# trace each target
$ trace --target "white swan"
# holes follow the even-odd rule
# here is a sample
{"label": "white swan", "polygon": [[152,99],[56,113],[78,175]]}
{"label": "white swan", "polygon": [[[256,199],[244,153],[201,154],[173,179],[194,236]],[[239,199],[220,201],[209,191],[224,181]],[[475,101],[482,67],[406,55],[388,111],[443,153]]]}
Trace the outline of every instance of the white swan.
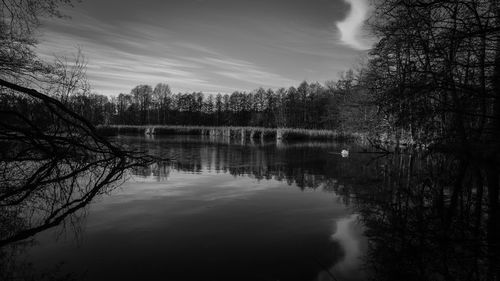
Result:
{"label": "white swan", "polygon": [[340,154],[342,154],[340,155],[344,158],[347,158],[349,155],[349,151],[345,149],[343,149]]}

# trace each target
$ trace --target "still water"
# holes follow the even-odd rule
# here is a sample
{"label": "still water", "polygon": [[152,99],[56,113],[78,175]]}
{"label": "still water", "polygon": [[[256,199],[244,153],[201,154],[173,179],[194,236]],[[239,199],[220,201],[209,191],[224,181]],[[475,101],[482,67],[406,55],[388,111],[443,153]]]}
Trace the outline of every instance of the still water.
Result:
{"label": "still water", "polygon": [[[156,162],[147,167],[131,169],[119,185],[94,198],[91,203],[63,223],[34,235],[15,255],[16,270],[29,270],[35,276],[82,280],[406,280],[441,280],[445,277],[454,280],[482,280],[489,272],[492,255],[483,255],[491,249],[472,237],[487,237],[487,231],[482,228],[488,221],[475,206],[477,190],[458,198],[458,203],[446,199],[446,172],[456,163],[407,155],[384,155],[368,153],[352,144],[303,142],[293,143],[259,142],[234,142],[230,140],[183,136],[147,138],[121,136],[114,140],[123,144],[169,160]],[[445,206],[461,203],[461,209],[450,215]],[[463,218],[468,205],[476,216]],[[340,156],[341,149],[351,150],[349,157]],[[461,266],[465,259],[472,267]],[[432,163],[431,173],[426,169]],[[478,232],[471,235],[470,228]]]}

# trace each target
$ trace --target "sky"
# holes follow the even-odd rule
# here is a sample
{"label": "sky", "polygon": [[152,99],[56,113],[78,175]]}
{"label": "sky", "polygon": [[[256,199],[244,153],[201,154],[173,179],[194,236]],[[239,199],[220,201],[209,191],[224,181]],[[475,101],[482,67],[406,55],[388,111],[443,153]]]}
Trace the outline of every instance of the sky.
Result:
{"label": "sky", "polygon": [[73,57],[79,47],[87,60],[87,76],[94,92],[111,96],[128,92],[138,84],[155,85],[160,82],[169,84],[174,92],[230,93],[234,91],[249,91],[259,87],[274,88],[296,86],[305,80],[311,82],[323,82],[336,79],[339,73],[355,66],[372,45],[363,35],[363,21],[369,14],[368,0],[140,0],[84,0],[62,10],[69,18],[60,19],[50,18],[43,21],[39,40],[38,53],[47,60],[55,56]]}

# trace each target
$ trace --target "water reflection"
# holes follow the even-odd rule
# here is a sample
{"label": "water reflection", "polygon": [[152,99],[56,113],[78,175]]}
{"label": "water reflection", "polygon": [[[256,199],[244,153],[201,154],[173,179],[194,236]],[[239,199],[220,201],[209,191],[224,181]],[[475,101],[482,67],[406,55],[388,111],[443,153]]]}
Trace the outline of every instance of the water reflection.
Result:
{"label": "water reflection", "polygon": [[291,185],[296,185],[302,189],[310,188],[333,192],[339,189],[346,188],[342,184],[338,185],[338,178],[355,178],[362,176],[372,178],[377,176],[377,171],[368,165],[374,156],[370,154],[358,154],[353,161],[342,159],[340,151],[345,145],[321,142],[276,143],[276,141],[262,142],[258,145],[242,145],[238,142],[231,142],[231,139],[224,139],[200,138],[180,137],[173,139],[161,138],[149,139],[126,137],[123,141],[143,147],[150,153],[171,159],[169,163],[154,163],[147,167],[134,168],[134,174],[141,176],[150,180],[162,181],[168,179],[171,169],[179,171],[199,174],[203,171],[218,173],[226,173],[236,176],[249,176],[258,180],[272,180],[284,181]]}
{"label": "water reflection", "polygon": [[[231,142],[219,143],[213,141],[213,146],[202,146],[185,152],[171,144],[172,150],[166,153],[178,161],[167,168],[157,164],[145,169],[138,169],[134,172],[143,176],[154,175],[158,180],[168,178],[169,169],[198,173],[202,171],[229,173],[234,176],[250,177],[260,180],[277,180],[306,189],[321,190],[339,195],[342,202],[357,214],[335,222],[336,226],[332,238],[343,251],[343,257],[318,276],[320,280],[358,280],[366,278],[377,280],[496,280],[500,279],[499,246],[500,233],[499,228],[498,163],[460,155],[434,153],[422,155],[417,154],[379,155],[358,153],[349,159],[343,159],[334,154],[341,148],[337,145],[308,143],[290,144],[262,143],[250,146],[242,146]],[[362,241],[349,231],[356,222],[364,226],[365,236],[369,242],[365,247],[361,247]],[[354,274],[362,266],[369,275]],[[153,149],[159,143],[148,143],[149,148]],[[186,163],[181,159],[189,159]]]}
{"label": "water reflection", "polygon": [[344,252],[342,260],[335,264],[331,270],[333,272],[341,274],[342,279],[346,279],[359,280],[362,275],[360,270],[362,263],[363,254],[362,249],[361,240],[359,236],[360,230],[355,228],[360,228],[357,220],[359,215],[353,214],[336,222],[337,230],[332,236],[333,241],[338,241],[342,247]]}
{"label": "water reflection", "polygon": [[410,156],[399,155],[390,157],[380,168],[380,181],[368,186],[356,185],[345,196],[353,198],[360,219],[366,227],[365,234],[370,242],[366,258],[367,264],[372,270],[372,277],[376,280],[498,280],[500,271],[498,260],[499,255],[498,208],[498,174],[490,163],[462,157],[457,158],[450,155],[433,155]]}
{"label": "water reflection", "polygon": [[[456,280],[499,280],[498,177],[496,163],[486,163],[477,159],[440,154],[423,155],[415,154],[383,155],[364,153],[362,148],[328,143],[242,142],[223,139],[190,137],[148,138],[121,137],[118,141],[157,156],[172,159],[168,162],[157,161],[147,166],[130,168],[134,177],[89,210],[85,243],[76,250],[67,245],[52,244],[41,238],[37,241],[49,245],[31,252],[37,262],[56,254],[67,259],[75,272],[82,271],[83,264],[88,265],[88,280],[166,280]],[[64,191],[51,197],[42,192],[37,198],[49,198],[45,205],[26,204],[44,210],[57,209],[71,201],[88,202],[112,186],[94,194],[92,186],[115,166],[120,174],[125,170],[116,163],[105,169],[97,168],[89,174],[95,176],[91,183],[67,189],[75,181],[63,182],[53,188]],[[50,212],[32,212],[29,220],[3,220],[1,239],[8,239],[5,229],[15,229],[3,222],[7,221],[28,231],[51,219]],[[342,158],[341,149],[349,149],[349,158]],[[115,264],[120,264],[120,272],[113,269]],[[12,213],[15,218],[28,213]],[[99,261],[92,258],[99,252]]]}
{"label": "water reflection", "polygon": [[0,280],[60,280],[67,280],[71,277],[65,273],[59,274],[59,266],[54,266],[49,272],[42,274],[36,273],[33,269],[31,264],[18,259],[19,254],[35,244],[31,238],[37,234],[57,226],[62,231],[70,230],[78,237],[88,204],[97,197],[112,190],[123,181],[125,172],[130,168],[138,165],[150,163],[147,158],[135,159],[135,155],[124,152],[120,155],[109,149],[103,148],[91,150],[91,146],[87,149],[74,145],[78,148],[68,146],[60,153],[44,153],[30,147],[32,151],[24,150],[18,147],[3,154],[6,158],[0,159],[0,228]]}

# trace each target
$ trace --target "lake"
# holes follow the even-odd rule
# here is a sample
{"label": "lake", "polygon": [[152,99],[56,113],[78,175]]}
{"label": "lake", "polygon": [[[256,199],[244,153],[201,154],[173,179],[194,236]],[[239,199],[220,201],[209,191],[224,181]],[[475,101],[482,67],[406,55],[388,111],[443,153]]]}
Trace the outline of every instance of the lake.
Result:
{"label": "lake", "polygon": [[[0,255],[16,276],[35,276],[37,280],[256,280],[443,280],[488,280],[488,276],[497,276],[498,237],[491,237],[492,228],[483,196],[485,187],[479,190],[469,165],[462,171],[462,161],[441,156],[367,153],[364,149],[353,144],[317,142],[236,141],[229,139],[192,136],[147,137],[119,136],[114,141],[169,160],[155,162],[146,167],[136,167],[126,172],[120,182],[94,198],[83,208],[61,223],[38,232],[29,239],[9,245]],[[454,171],[461,171],[464,187],[457,191]],[[350,151],[348,158],[339,154],[343,148]]]}

